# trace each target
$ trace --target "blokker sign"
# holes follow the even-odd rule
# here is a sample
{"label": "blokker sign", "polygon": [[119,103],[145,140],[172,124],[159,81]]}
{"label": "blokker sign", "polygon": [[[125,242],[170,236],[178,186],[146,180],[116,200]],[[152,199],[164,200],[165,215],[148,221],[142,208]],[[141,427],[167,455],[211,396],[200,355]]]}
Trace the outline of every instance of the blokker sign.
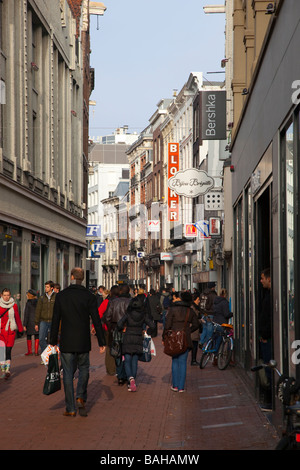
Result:
{"label": "blokker sign", "polygon": [[[168,143],[168,179],[172,178],[179,170],[179,143]],[[168,186],[168,221],[179,221],[179,197],[177,193],[172,189]]]}

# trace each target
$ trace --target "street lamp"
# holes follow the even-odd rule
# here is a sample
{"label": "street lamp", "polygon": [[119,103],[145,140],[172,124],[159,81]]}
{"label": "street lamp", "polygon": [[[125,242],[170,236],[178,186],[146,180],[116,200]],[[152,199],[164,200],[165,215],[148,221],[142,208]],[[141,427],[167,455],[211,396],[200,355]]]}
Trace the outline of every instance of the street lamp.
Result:
{"label": "street lamp", "polygon": [[225,5],[207,5],[209,6],[204,6],[203,9],[205,14],[220,13],[225,13]]}

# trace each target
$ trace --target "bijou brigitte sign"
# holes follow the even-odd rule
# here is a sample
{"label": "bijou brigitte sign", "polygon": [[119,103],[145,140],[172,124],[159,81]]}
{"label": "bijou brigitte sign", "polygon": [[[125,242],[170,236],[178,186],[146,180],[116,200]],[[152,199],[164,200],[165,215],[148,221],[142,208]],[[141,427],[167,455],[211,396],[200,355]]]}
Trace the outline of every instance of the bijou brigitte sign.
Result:
{"label": "bijou brigitte sign", "polygon": [[207,193],[210,189],[214,187],[214,179],[208,175],[204,170],[198,170],[194,168],[176,172],[173,177],[169,178],[168,183],[169,188],[173,191],[179,196],[184,196],[193,198]]}

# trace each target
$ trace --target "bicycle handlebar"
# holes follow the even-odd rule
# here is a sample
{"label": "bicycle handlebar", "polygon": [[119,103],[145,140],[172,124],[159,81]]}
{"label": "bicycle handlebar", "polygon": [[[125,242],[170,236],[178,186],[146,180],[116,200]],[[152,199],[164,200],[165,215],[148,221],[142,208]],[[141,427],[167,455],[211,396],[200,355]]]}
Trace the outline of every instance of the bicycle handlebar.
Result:
{"label": "bicycle handlebar", "polygon": [[255,372],[264,368],[268,367],[275,370],[280,377],[281,375],[281,374],[277,368],[277,362],[273,359],[271,359],[268,364],[261,364],[251,367],[251,371]]}

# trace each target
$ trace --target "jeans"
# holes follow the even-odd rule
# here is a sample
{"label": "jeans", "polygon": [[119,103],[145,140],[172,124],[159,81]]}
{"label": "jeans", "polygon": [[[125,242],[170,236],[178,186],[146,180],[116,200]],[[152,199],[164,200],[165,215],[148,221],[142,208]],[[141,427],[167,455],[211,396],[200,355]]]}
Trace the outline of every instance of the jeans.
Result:
{"label": "jeans", "polygon": [[121,357],[116,359],[116,374],[118,378],[118,380],[126,380],[127,377],[126,374],[124,362]]}
{"label": "jeans", "polygon": [[184,390],[185,380],[186,380],[187,360],[189,352],[189,348],[188,350],[181,354],[177,356],[172,357],[172,384],[174,388],[178,388],[180,390]]}
{"label": "jeans", "polygon": [[205,322],[203,323],[203,327],[199,342],[202,344],[205,344],[211,337],[213,333],[213,325],[212,321],[209,321],[213,318],[212,316],[208,316],[208,319],[204,318]]}
{"label": "jeans", "polygon": [[45,350],[48,344],[47,338],[48,334],[48,330],[49,332],[51,328],[51,322],[41,321],[39,325],[39,340],[41,351],[42,352]]}
{"label": "jeans", "polygon": [[136,379],[138,364],[138,355],[136,354],[125,354],[125,369],[128,380],[129,380],[130,377],[133,377],[135,379]]}
{"label": "jeans", "polygon": [[87,388],[89,377],[89,353],[61,353],[61,363],[63,371],[63,381],[65,394],[66,412],[72,412],[76,411],[75,405],[74,394],[73,378],[75,373],[78,367],[79,374],[76,392],[76,398],[82,398],[85,402],[87,399]]}

